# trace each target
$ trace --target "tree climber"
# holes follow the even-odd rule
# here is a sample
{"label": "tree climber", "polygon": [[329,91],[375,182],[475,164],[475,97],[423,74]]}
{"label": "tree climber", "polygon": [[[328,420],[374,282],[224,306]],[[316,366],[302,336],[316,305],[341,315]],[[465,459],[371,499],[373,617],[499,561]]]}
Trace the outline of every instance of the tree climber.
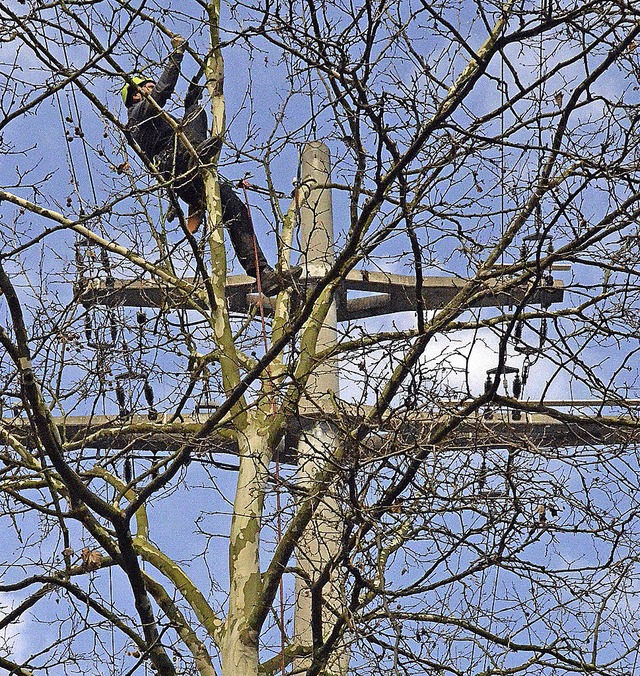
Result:
{"label": "tree climber", "polygon": [[[122,88],[122,96],[128,112],[127,131],[149,159],[155,163],[164,179],[171,183],[172,190],[189,206],[187,225],[190,234],[196,232],[203,218],[206,206],[204,182],[200,168],[217,154],[221,146],[221,138],[209,136],[206,113],[199,103],[204,88],[193,81],[189,85],[184,102],[184,117],[179,121],[172,118],[181,131],[177,133],[167,119],[172,116],[161,110],[174,92],[187,42],[183,37],[175,35],[170,39],[173,49],[163,73],[157,81],[141,76],[132,77],[133,87],[128,83]],[[298,266],[280,274],[270,267],[257,241],[247,207],[237,196],[229,182],[221,178],[219,183],[223,222],[229,232],[233,247],[242,266],[249,276],[260,278],[262,292],[269,296],[294,284],[303,270]],[[189,141],[197,156],[184,143],[181,134]]]}

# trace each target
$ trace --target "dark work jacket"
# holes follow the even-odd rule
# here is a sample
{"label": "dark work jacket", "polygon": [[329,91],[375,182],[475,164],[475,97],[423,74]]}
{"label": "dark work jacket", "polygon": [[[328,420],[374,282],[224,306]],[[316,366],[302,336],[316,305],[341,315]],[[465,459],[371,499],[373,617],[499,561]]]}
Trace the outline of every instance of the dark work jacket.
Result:
{"label": "dark work jacket", "polygon": [[[144,98],[128,108],[128,116],[127,131],[138,144],[150,160],[173,143],[174,131],[166,118],[167,114],[159,112],[148,99]],[[182,52],[174,52],[169,58],[168,62],[161,76],[155,84],[150,96],[160,107],[164,106],[173,93],[180,73],[180,67],[183,56]]]}

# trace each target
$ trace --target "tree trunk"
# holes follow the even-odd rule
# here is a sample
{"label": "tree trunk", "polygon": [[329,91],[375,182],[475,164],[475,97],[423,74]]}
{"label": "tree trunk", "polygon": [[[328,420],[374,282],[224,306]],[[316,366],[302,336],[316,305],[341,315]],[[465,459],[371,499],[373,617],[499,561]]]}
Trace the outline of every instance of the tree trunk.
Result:
{"label": "tree trunk", "polygon": [[258,434],[256,420],[252,418],[249,428],[239,435],[240,464],[230,537],[229,554],[230,592],[229,607],[222,649],[222,676],[257,676],[259,663],[258,646],[258,632],[249,626],[248,622],[256,602],[262,591],[259,556],[260,528],[270,451],[265,437]]}

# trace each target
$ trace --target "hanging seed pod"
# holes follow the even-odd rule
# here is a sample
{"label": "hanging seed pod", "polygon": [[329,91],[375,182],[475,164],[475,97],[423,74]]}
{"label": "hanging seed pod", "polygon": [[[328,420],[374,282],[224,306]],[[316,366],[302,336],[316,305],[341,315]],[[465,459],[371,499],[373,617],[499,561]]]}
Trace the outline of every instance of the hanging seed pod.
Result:
{"label": "hanging seed pod", "polygon": [[489,375],[488,374],[484,385],[484,389],[485,395],[489,393],[492,387],[492,381]]}

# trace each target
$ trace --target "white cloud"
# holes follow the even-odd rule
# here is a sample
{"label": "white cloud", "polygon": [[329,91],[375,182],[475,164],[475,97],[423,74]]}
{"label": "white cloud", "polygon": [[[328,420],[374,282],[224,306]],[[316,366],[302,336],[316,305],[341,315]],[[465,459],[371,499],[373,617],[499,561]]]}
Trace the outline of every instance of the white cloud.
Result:
{"label": "white cloud", "polygon": [[[21,663],[25,661],[31,653],[32,643],[30,639],[30,621],[23,617],[18,620],[10,624],[5,628],[0,630],[0,653],[7,655],[8,658],[17,663]],[[12,594],[5,594],[0,594],[0,609],[3,615],[15,609],[22,600]]]}

